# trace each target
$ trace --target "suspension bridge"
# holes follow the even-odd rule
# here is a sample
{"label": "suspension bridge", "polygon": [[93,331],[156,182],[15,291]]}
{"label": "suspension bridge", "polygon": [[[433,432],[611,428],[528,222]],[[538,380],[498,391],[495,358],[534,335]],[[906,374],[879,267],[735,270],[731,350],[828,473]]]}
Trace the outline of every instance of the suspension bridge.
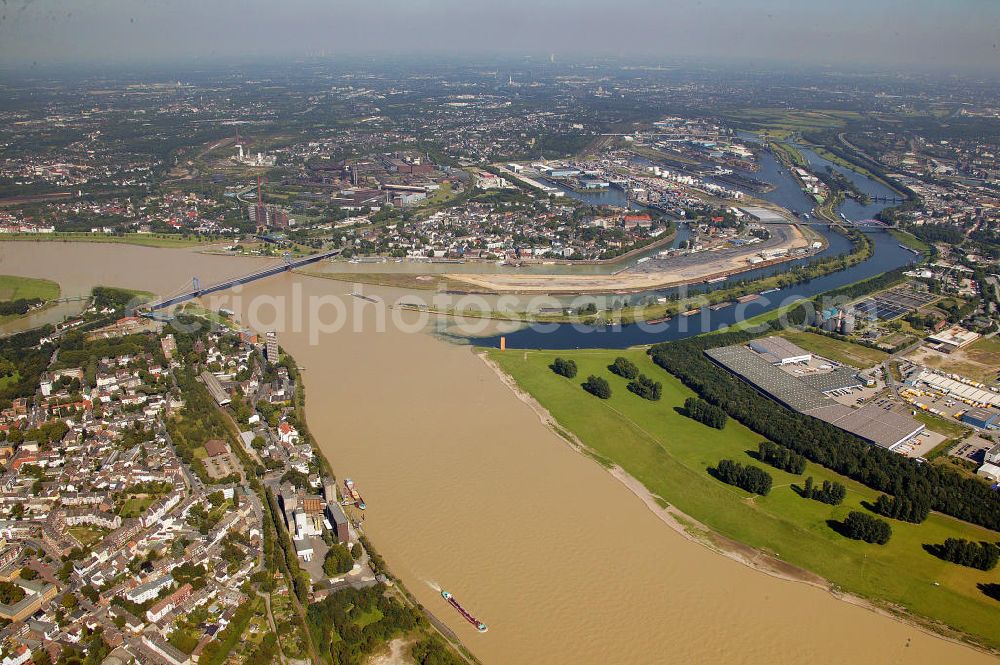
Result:
{"label": "suspension bridge", "polygon": [[193,277],[190,288],[185,287],[183,292],[143,304],[140,308],[140,313],[150,318],[158,318],[152,314],[177,304],[189,301],[202,296],[256,281],[330,258],[339,254],[341,250],[337,249],[292,260],[287,255],[283,257],[283,262],[279,265],[272,266],[243,276],[226,280],[203,288],[198,277]]}

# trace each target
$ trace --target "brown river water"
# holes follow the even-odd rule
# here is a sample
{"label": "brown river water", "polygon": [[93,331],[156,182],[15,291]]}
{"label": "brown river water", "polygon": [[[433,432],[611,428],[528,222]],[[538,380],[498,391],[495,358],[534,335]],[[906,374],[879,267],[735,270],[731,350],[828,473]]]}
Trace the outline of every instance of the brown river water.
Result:
{"label": "brown river water", "polygon": [[[994,658],[840,599],[819,588],[771,577],[691,542],[664,524],[640,500],[599,465],[567,446],[469,350],[423,332],[403,332],[390,321],[385,332],[376,332],[375,306],[349,295],[352,286],[329,280],[285,274],[242,287],[238,301],[220,302],[248,322],[255,309],[262,328],[281,327],[279,341],[305,368],[308,423],[339,477],[352,476],[368,504],[365,529],[392,569],[425,606],[457,633],[476,656],[488,664],[572,663],[593,664],[726,663],[921,664],[996,663]],[[175,250],[95,244],[0,243],[0,273],[51,278],[73,294],[99,284],[173,293],[196,273],[204,284],[259,268],[260,262]],[[340,303],[348,326],[313,341],[316,325],[295,323],[293,299],[325,295]],[[442,600],[435,587],[440,584],[489,625],[489,633],[479,634]],[[285,298],[285,321],[279,326],[264,315],[272,308],[262,298]],[[404,292],[367,286],[364,292],[394,300]],[[419,313],[398,314],[405,326],[414,326]]]}

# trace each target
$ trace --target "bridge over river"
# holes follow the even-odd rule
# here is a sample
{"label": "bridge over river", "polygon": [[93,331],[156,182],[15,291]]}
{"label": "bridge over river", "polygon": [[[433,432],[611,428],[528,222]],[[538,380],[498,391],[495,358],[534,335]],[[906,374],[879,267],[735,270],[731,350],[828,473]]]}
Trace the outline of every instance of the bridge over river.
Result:
{"label": "bridge over river", "polygon": [[327,259],[340,254],[341,249],[337,249],[311,255],[293,260],[286,259],[282,264],[254,272],[247,275],[231,279],[202,288],[197,277],[192,280],[192,288],[179,294],[146,303],[140,307],[144,315],[149,316],[154,312],[212,293],[222,291],[240,285],[249,283]]}

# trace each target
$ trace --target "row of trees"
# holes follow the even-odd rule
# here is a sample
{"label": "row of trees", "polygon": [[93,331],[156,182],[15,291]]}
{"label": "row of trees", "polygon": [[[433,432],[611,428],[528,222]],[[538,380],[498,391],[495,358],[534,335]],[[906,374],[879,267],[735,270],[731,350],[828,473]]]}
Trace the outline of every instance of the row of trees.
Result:
{"label": "row of trees", "polygon": [[806,478],[802,493],[803,498],[812,499],[832,505],[840,505],[846,496],[846,488],[842,483],[835,481],[824,480],[821,486],[816,486],[812,476]]}
{"label": "row of trees", "polygon": [[741,488],[747,491],[762,495],[767,495],[771,488],[773,480],[769,474],[758,467],[751,465],[744,465],[729,459],[722,459],[714,470],[714,475],[719,479],[727,483]]}
{"label": "row of trees", "polygon": [[727,414],[723,409],[707,402],[700,398],[694,397],[690,397],[685,400],[684,409],[687,416],[704,424],[717,429],[723,429],[727,420]]}
{"label": "row of trees", "polygon": [[557,357],[550,367],[555,373],[568,378],[574,378],[577,374],[578,370],[575,361],[571,359],[567,360],[560,357]]}
{"label": "row of trees", "polygon": [[957,538],[947,538],[943,544],[925,546],[928,551],[941,559],[965,566],[987,571],[994,569],[1000,559],[1000,548],[997,544],[983,541],[979,543]]}
{"label": "row of trees", "polygon": [[915,523],[922,523],[926,518],[930,510],[930,502],[928,498],[923,496],[918,496],[911,498],[904,496],[890,497],[882,493],[878,498],[874,506],[874,511],[880,515],[904,521]]}
{"label": "row of trees", "polygon": [[628,390],[645,399],[652,401],[657,401],[661,399],[662,393],[662,384],[651,379],[643,374],[640,374],[636,379],[629,382],[627,386]]}
{"label": "row of trees", "polygon": [[802,455],[807,459],[864,484],[877,491],[908,498],[925,497],[930,501],[930,508],[993,530],[1000,530],[1000,495],[979,479],[937,465],[923,464],[871,444],[826,422],[790,410],[761,394],[739,378],[710,362],[702,352],[708,348],[744,343],[764,332],[742,330],[657,345],[649,349],[653,361],[679,378],[705,401],[720,408],[755,432]]}
{"label": "row of trees", "polygon": [[884,544],[888,542],[891,536],[891,526],[883,520],[859,511],[851,511],[842,524],[842,534],[850,538],[876,544]]}
{"label": "row of trees", "polygon": [[785,447],[769,441],[761,441],[758,447],[758,455],[760,460],[776,468],[795,474],[800,474],[804,472],[806,464],[805,458],[801,455],[792,451]]}
{"label": "row of trees", "polygon": [[588,392],[602,399],[609,399],[612,394],[610,386],[607,380],[601,377],[594,375],[589,375],[587,379],[583,384],[583,388]]}

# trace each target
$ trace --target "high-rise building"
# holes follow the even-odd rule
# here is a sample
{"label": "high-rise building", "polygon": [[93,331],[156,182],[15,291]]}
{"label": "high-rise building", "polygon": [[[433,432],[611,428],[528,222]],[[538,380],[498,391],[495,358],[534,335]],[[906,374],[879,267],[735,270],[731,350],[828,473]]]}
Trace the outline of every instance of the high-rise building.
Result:
{"label": "high-rise building", "polygon": [[270,210],[270,222],[269,226],[276,228],[283,229],[288,227],[288,215],[286,211],[277,207],[272,207]]}
{"label": "high-rise building", "polygon": [[266,333],[266,358],[269,363],[274,364],[278,363],[278,358],[279,352],[276,334],[273,330]]}
{"label": "high-rise building", "polygon": [[251,221],[253,221],[257,227],[265,227],[269,225],[269,213],[268,208],[265,204],[258,203],[251,208]]}

